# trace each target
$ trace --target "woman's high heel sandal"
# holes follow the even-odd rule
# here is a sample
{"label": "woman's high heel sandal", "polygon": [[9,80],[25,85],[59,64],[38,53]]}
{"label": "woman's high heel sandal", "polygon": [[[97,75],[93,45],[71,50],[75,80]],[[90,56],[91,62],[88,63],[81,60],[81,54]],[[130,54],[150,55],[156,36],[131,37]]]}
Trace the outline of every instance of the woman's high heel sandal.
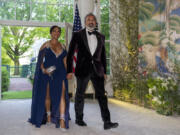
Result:
{"label": "woman's high heel sandal", "polygon": [[[66,131],[65,122],[65,115],[63,113],[60,117],[60,128],[64,133]],[[63,125],[64,127],[61,126]],[[63,123],[64,124],[62,124],[62,123]]]}
{"label": "woman's high heel sandal", "polygon": [[47,123],[45,124],[50,125],[51,121],[51,113],[49,112],[47,112]]}
{"label": "woman's high heel sandal", "polygon": [[51,113],[49,112],[47,112],[47,123],[49,124],[51,121]]}

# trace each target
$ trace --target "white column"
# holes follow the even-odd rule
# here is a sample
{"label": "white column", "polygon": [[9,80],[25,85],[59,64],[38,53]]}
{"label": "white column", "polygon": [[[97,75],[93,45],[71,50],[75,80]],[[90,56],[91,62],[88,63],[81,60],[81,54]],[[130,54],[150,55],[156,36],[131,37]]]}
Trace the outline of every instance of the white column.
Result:
{"label": "white column", "polygon": [[82,26],[84,27],[84,19],[87,14],[91,12],[92,14],[94,11],[94,0],[78,0],[78,6],[81,19]]}
{"label": "white column", "polygon": [[81,19],[82,27],[84,27],[84,20],[85,16],[89,13],[92,13],[96,16],[98,24],[99,24],[99,30],[100,28],[100,0],[75,0],[74,3],[75,3],[74,6],[74,12],[75,10],[75,4],[78,3],[78,7]]}
{"label": "white column", "polygon": [[98,24],[99,32],[101,29],[101,25],[100,24],[101,20],[100,13],[100,0],[95,0],[95,5],[94,3],[95,8],[94,9],[94,13],[96,16]]}
{"label": "white column", "polygon": [[2,72],[1,67],[1,25],[0,27],[0,101],[1,99],[1,82],[2,84],[1,75],[1,70]]}

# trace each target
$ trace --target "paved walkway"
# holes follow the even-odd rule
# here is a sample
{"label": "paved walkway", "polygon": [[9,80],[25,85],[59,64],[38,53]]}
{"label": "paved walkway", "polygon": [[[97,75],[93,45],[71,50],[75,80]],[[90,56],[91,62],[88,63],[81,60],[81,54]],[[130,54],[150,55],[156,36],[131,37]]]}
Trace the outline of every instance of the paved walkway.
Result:
{"label": "paved walkway", "polygon": [[32,86],[30,82],[27,78],[10,78],[10,85],[8,91],[19,91],[32,90]]}
{"label": "paved walkway", "polygon": [[14,100],[0,101],[0,135],[62,135],[60,134],[67,135],[180,135],[180,117],[168,117],[160,115],[153,111],[140,107],[126,103],[117,101],[112,99],[110,99],[109,107],[111,112],[112,121],[116,121],[119,122],[119,127],[115,129],[107,130],[108,131],[103,130],[103,124],[101,120],[100,111],[96,101],[92,101],[90,100],[86,101],[85,110],[85,118],[84,118],[88,125],[87,127],[81,127],[77,126],[74,122],[75,118],[74,117],[74,108],[73,103],[71,103],[70,110],[70,114],[72,119],[70,122],[70,129],[64,133],[59,129],[56,129],[53,124],[40,126],[42,128],[36,128],[27,122],[26,122],[29,116],[30,112],[30,108],[31,100]]}

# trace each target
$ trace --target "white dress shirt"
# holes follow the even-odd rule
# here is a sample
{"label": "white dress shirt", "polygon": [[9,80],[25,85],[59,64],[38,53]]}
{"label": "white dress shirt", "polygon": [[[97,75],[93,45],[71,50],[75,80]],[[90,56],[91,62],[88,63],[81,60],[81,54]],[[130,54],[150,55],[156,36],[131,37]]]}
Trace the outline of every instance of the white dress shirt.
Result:
{"label": "white dress shirt", "polygon": [[94,54],[97,47],[97,39],[96,35],[92,34],[90,35],[89,36],[88,31],[86,28],[86,33],[89,47],[89,48],[92,56]]}

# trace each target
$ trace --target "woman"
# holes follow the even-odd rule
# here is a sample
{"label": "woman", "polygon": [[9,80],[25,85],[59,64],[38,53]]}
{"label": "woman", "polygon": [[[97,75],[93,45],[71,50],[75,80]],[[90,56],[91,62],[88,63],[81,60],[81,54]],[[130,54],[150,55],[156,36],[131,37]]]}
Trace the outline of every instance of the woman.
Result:
{"label": "woman", "polygon": [[33,124],[37,127],[39,127],[47,122],[52,122],[56,124],[56,128],[60,127],[64,130],[68,128],[69,128],[68,120],[70,119],[69,116],[69,107],[68,86],[68,82],[66,78],[66,56],[67,52],[63,49],[62,44],[57,40],[60,36],[61,30],[61,28],[57,26],[52,26],[50,29],[51,39],[52,40],[48,41],[42,45],[39,52],[34,81],[33,88],[32,102],[31,111],[31,117],[28,121]]}

